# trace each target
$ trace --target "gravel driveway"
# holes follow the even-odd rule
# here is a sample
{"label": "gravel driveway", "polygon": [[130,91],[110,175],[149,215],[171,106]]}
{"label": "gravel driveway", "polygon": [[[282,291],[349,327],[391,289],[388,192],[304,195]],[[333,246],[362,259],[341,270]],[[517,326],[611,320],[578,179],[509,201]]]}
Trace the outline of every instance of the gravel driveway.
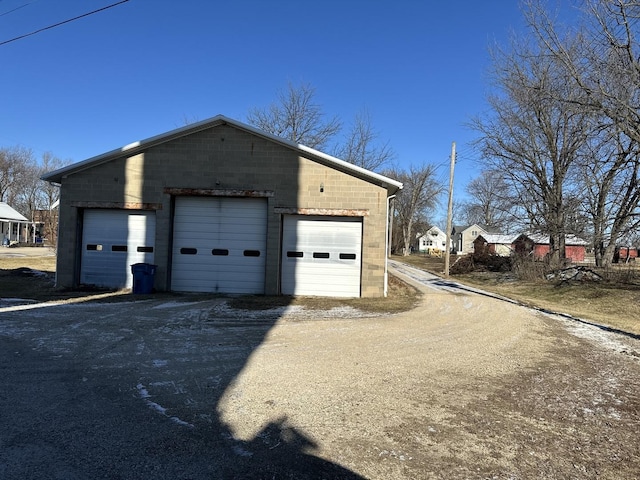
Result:
{"label": "gravel driveway", "polygon": [[354,310],[311,312],[292,308],[258,312],[231,310],[222,299],[193,302],[153,298],[122,303],[85,302],[63,305],[16,305],[0,301],[0,478],[5,479],[273,479],[439,479],[555,479],[631,479],[640,477],[640,342],[637,337],[609,333],[596,327],[537,312],[421,274],[398,264],[399,273],[424,291],[423,303],[411,312],[390,316],[366,316]]}

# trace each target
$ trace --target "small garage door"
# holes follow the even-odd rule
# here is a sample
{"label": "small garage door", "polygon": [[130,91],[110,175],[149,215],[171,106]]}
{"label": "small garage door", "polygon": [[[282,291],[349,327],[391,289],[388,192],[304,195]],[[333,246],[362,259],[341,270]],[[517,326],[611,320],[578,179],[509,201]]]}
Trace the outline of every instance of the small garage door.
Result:
{"label": "small garage door", "polygon": [[174,291],[230,293],[263,294],[265,287],[267,217],[267,200],[262,198],[192,197],[177,197],[175,203],[171,286]]}
{"label": "small garage door", "polygon": [[83,232],[80,283],[85,284],[116,288],[131,288],[133,281],[130,265],[137,263],[154,263],[155,225],[155,212],[149,212],[121,210],[85,210],[83,218]]}
{"label": "small garage door", "polygon": [[345,217],[315,217],[284,215],[283,221],[282,264],[282,294],[352,297],[360,297],[362,226],[361,218]]}

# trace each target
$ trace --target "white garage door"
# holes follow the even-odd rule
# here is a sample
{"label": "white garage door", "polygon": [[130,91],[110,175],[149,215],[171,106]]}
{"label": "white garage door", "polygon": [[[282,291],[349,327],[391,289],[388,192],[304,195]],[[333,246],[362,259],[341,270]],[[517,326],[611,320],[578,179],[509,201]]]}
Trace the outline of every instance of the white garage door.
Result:
{"label": "white garage door", "polygon": [[265,285],[267,218],[267,200],[259,198],[194,197],[177,197],[175,205],[171,285],[173,291],[259,294],[264,293]]}
{"label": "white garage door", "polygon": [[85,284],[116,288],[128,288],[132,286],[133,280],[130,265],[137,263],[154,263],[155,227],[155,212],[149,212],[121,210],[99,210],[85,210],[83,218],[83,230],[80,283]]}
{"label": "white garage door", "polygon": [[360,218],[346,217],[312,217],[287,215],[283,217],[282,282],[282,294],[352,297],[360,297],[361,259],[362,225]]}

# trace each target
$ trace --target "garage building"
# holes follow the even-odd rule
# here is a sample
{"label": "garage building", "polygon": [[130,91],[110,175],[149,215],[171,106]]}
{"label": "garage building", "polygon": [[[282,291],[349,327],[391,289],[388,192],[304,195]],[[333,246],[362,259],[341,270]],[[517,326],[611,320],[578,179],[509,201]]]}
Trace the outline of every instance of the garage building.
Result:
{"label": "garage building", "polygon": [[141,262],[157,265],[154,288],[159,291],[373,297],[386,295],[389,201],[403,186],[399,182],[223,116],[216,116],[50,172],[42,179],[61,185],[57,272],[58,286],[72,288],[82,284],[114,288],[131,288],[132,280],[130,265]]}

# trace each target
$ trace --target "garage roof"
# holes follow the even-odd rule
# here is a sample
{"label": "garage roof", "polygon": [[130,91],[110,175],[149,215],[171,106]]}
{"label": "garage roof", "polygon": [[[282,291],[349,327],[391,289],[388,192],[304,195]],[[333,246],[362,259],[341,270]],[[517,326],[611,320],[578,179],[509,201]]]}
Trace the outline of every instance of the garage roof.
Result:
{"label": "garage roof", "polygon": [[220,125],[230,125],[238,129],[243,130],[262,137],[296,151],[301,155],[336,169],[363,179],[387,189],[390,195],[395,193],[403,187],[402,183],[387,177],[365,169],[308,147],[270,134],[254,127],[221,115],[218,115],[209,119],[195,123],[143,140],[135,142],[120,148],[70,165],[48,173],[41,177],[43,180],[55,183],[61,183],[64,177],[121,157],[134,155],[150,147],[154,146],[204,130]]}

